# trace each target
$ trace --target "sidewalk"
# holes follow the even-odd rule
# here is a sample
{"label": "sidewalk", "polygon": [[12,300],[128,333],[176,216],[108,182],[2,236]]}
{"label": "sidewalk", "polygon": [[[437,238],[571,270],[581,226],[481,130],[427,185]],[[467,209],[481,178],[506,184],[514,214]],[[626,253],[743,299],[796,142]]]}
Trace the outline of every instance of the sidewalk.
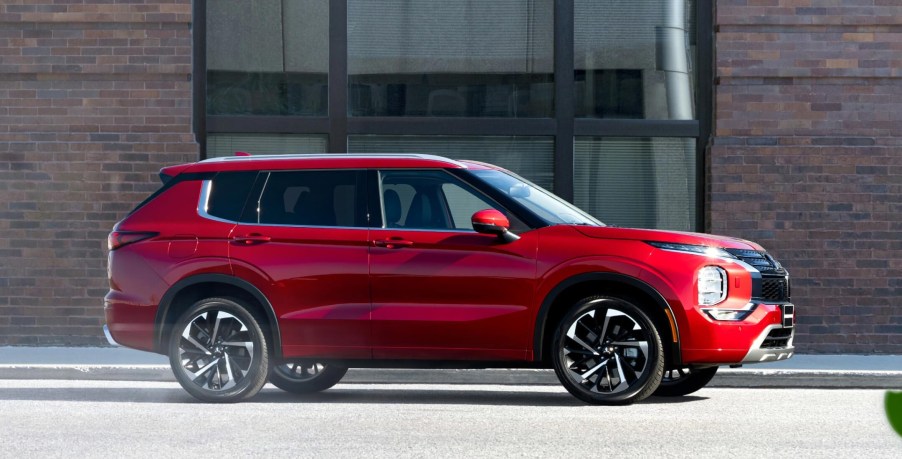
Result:
{"label": "sidewalk", "polygon": [[[795,355],[789,360],[751,365],[736,369],[722,367],[710,386],[715,387],[826,387],[902,389],[902,355]],[[58,347],[0,347],[0,379],[60,379],[174,381],[167,358],[161,355],[124,348]],[[418,383],[559,385],[553,371],[525,369],[450,370],[389,369],[352,369],[342,382],[353,383]]]}

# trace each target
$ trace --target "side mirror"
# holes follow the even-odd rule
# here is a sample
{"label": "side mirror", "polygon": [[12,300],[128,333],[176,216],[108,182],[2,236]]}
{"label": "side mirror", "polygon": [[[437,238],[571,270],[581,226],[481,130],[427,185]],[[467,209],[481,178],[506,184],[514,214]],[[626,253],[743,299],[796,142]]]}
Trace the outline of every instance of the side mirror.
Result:
{"label": "side mirror", "polygon": [[485,209],[476,212],[472,215],[471,220],[472,225],[475,231],[479,233],[496,235],[498,238],[507,243],[513,242],[519,239],[519,236],[509,231],[510,223],[508,219],[500,212],[494,209]]}

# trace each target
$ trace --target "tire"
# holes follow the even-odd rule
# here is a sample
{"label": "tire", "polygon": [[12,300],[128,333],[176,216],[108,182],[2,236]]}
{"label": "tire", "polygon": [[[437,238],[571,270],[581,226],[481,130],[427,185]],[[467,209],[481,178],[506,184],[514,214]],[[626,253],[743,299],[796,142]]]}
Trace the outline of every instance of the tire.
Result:
{"label": "tire", "polygon": [[261,326],[262,320],[258,319],[241,301],[225,298],[209,298],[198,301],[180,316],[169,339],[169,359],[174,375],[183,388],[194,397],[204,402],[227,403],[237,402],[251,398],[264,386],[269,372],[269,353],[268,344]]}
{"label": "tire", "polygon": [[665,371],[661,382],[658,388],[654,393],[655,396],[673,397],[687,395],[695,392],[707,385],[716,374],[718,368],[717,366],[702,369],[682,368],[676,368]]}
{"label": "tire", "polygon": [[645,399],[656,390],[663,375],[664,362],[662,342],[653,322],[642,310],[626,299],[602,296],[593,296],[577,302],[561,321],[556,330],[552,347],[552,355],[554,370],[562,384],[572,395],[590,404],[605,405],[626,405]]}
{"label": "tire", "polygon": [[269,380],[275,386],[287,392],[298,394],[306,394],[325,390],[337,384],[347,372],[347,368],[315,362],[292,362],[279,365],[275,365],[270,373]]}

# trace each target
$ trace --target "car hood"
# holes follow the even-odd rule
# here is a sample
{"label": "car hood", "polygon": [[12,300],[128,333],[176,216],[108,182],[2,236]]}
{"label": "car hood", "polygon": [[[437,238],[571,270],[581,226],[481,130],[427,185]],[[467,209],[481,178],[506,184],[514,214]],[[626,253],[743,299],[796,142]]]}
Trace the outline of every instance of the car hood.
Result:
{"label": "car hood", "polygon": [[607,239],[619,239],[651,241],[698,245],[725,248],[764,251],[761,246],[753,242],[737,238],[708,234],[688,232],[655,230],[613,227],[576,226],[577,231],[589,237]]}

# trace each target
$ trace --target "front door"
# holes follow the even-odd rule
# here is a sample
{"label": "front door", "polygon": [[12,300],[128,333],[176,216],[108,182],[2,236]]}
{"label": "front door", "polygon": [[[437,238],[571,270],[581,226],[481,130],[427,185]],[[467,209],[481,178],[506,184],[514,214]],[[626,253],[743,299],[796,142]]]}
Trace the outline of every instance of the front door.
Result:
{"label": "front door", "polygon": [[524,232],[518,241],[506,244],[493,235],[479,234],[472,230],[470,218],[475,211],[490,208],[503,209],[463,181],[442,170],[386,170],[378,172],[379,195],[382,201],[383,227],[370,229],[373,357],[391,359],[437,359],[526,360],[530,324],[528,307],[534,292],[535,257],[537,242],[534,232]]}

